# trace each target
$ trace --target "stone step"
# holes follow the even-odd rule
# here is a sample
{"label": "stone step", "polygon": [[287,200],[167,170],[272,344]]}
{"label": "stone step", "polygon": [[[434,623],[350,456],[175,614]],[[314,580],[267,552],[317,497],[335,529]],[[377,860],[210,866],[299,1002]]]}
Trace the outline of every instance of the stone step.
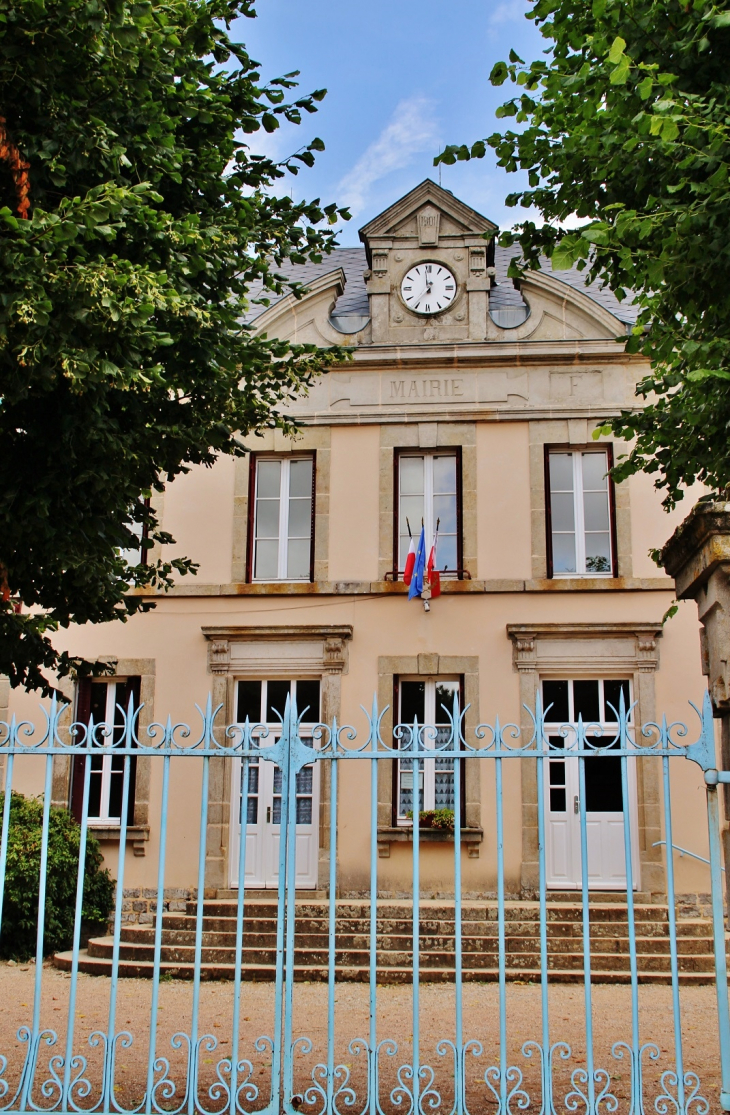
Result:
{"label": "stone step", "polygon": [[[515,934],[511,925],[505,937],[507,951],[512,952],[537,951],[540,939],[531,925],[529,933]],[[629,938],[612,934],[591,934],[591,952],[629,951]],[[678,952],[683,955],[712,953],[712,937],[705,935],[678,938]],[[463,932],[462,945],[465,953],[494,949],[499,941],[496,930],[489,934],[473,935]],[[574,952],[582,950],[582,938],[577,934],[551,934],[548,938],[548,949],[552,952]],[[421,950],[425,953],[440,949],[455,950],[455,937],[453,933],[435,935],[421,932],[420,941]],[[379,952],[409,951],[413,936],[378,933],[377,948]],[[337,949],[369,950],[369,935],[337,930],[335,938]],[[636,935],[637,952],[656,952],[669,955],[670,945],[668,936]],[[242,945],[246,949],[276,949],[276,932],[256,933],[245,930]],[[154,928],[134,926],[122,927],[121,938],[123,943],[154,944],[155,935]],[[328,933],[316,933],[298,927],[294,938],[298,947],[328,948]],[[231,932],[209,931],[204,933],[204,942],[207,947],[235,949],[236,935]],[[194,946],[195,930],[168,930],[163,933],[163,944],[174,946]]]}
{"label": "stone step", "polygon": [[[480,921],[462,919],[462,933],[466,936],[494,937],[498,932],[497,920]],[[163,916],[163,933],[186,932],[195,933],[197,920],[189,915],[169,915]],[[628,936],[628,921],[597,921],[591,920],[591,934],[597,936]],[[677,924],[677,935],[684,937],[703,936],[712,931],[708,919],[685,919]],[[553,920],[547,922],[549,936],[581,936],[582,924],[580,920]],[[276,920],[244,917],[243,925],[246,936],[276,934]],[[384,935],[412,935],[412,921],[377,918],[378,933]],[[337,917],[335,931],[370,936],[370,920]],[[203,932],[235,935],[236,919],[203,917]],[[420,918],[421,934],[454,934],[455,920],[435,920],[431,918]],[[296,933],[328,934],[329,926],[327,919],[297,917]],[[535,920],[504,919],[509,934],[531,936],[539,933],[539,922]],[[636,918],[634,924],[640,935],[653,935],[659,937],[668,935],[668,922],[646,921]]]}
{"label": "stone step", "polygon": [[[591,921],[626,922],[629,915],[626,906],[616,903],[595,903],[590,906]],[[462,908],[462,921],[490,922],[498,920],[498,904],[486,903],[464,904]],[[505,920],[540,921],[540,908],[537,902],[506,902],[505,907]],[[566,903],[550,902],[547,907],[547,920],[582,921],[582,909],[579,903]],[[378,920],[410,923],[412,919],[412,905],[406,902],[399,906],[378,903]],[[668,906],[656,904],[635,904],[634,921],[668,922]],[[454,905],[440,905],[421,903],[419,913],[420,920],[448,922],[454,920]],[[203,917],[236,922],[236,904],[207,901],[203,905]],[[296,920],[309,919],[327,922],[330,910],[326,903],[313,904],[296,902]],[[369,906],[356,907],[338,900],[336,904],[336,920],[356,920],[369,925]],[[246,903],[244,910],[245,920],[276,921],[278,910],[276,903],[265,906]],[[197,913],[195,903],[188,902],[185,916],[195,918]],[[164,914],[165,918],[178,917],[182,915]]]}
{"label": "stone step", "polygon": [[[628,952],[591,952],[591,964],[594,971],[629,971],[630,963]],[[166,963],[189,965],[194,963],[195,945],[162,944],[161,960]],[[329,957],[327,948],[294,947],[294,965],[326,967]],[[366,949],[335,948],[335,958],[337,967],[368,967],[370,955]],[[420,954],[421,970],[453,966],[453,948],[435,948]],[[495,967],[499,961],[496,949],[464,953],[463,967],[472,971]],[[378,953],[378,967],[385,969],[410,967],[412,953],[406,949],[393,949]],[[669,953],[643,952],[637,956],[637,968],[642,971],[669,971]],[[548,968],[583,969],[583,952],[550,952],[548,956]],[[713,955],[680,954],[678,961],[681,971],[711,972],[713,968]],[[120,958],[126,961],[143,960],[149,963],[155,958],[153,944],[137,944],[121,943]],[[201,949],[201,962],[207,966],[233,962],[232,949],[206,945]],[[507,954],[511,968],[539,967],[539,957],[534,949],[512,952],[508,945]],[[254,948],[244,949],[244,963],[275,964],[275,948]],[[112,960],[113,937],[91,939],[88,944],[89,956]]]}
{"label": "stone step", "polygon": [[[111,975],[111,963],[109,959],[91,956],[83,949],[79,956],[79,969],[90,975]],[[153,964],[135,959],[120,961],[119,976],[129,978],[152,978]],[[243,965],[241,969],[243,979],[249,981],[274,981],[275,969],[273,964],[259,963]],[[408,966],[377,971],[378,984],[411,984],[412,972]],[[292,975],[295,981],[324,982],[328,979],[327,969],[319,966],[295,965]],[[200,971],[202,980],[233,980],[235,973],[234,964],[205,964]],[[339,982],[367,982],[370,977],[369,967],[337,966],[336,977]],[[540,972],[538,967],[510,968],[505,969],[508,982],[540,983]],[[448,983],[454,981],[453,967],[422,969],[420,983]],[[163,963],[160,969],[166,978],[191,980],[195,973],[191,964]],[[583,969],[556,969],[549,972],[549,983],[583,983]],[[463,977],[465,982],[496,982],[500,975],[496,966],[492,968],[465,970]],[[608,971],[594,972],[593,983],[627,984],[631,981],[628,971]],[[701,985],[714,982],[713,973],[698,971],[681,971],[678,978],[681,985]],[[650,970],[639,972],[638,979],[642,985],[667,985],[672,981],[668,972]],[[54,956],[54,965],[65,971],[71,970],[72,952],[62,952]]]}

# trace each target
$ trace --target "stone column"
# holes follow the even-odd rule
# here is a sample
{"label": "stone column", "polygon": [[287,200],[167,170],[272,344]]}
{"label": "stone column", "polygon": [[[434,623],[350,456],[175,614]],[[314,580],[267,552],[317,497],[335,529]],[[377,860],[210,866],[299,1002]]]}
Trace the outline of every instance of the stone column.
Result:
{"label": "stone column", "polygon": [[[700,634],[702,671],[708,678],[708,688],[715,717],[721,718],[722,769],[730,769],[730,503],[718,498],[699,502],[665,545],[661,553],[662,562],[667,573],[675,580],[677,599],[695,599],[702,627]],[[725,821],[722,834],[725,862],[730,864],[730,836],[727,820],[730,816],[730,786],[723,785]],[[726,884],[730,899],[730,878],[726,877]]]}

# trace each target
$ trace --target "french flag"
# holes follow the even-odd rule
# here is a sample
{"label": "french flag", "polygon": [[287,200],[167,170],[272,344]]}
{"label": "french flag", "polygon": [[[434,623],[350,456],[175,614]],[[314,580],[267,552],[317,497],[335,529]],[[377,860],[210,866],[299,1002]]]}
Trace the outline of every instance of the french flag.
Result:
{"label": "french flag", "polygon": [[405,563],[404,576],[404,582],[408,587],[411,583],[416,557],[416,542],[411,534],[409,548]]}
{"label": "french flag", "polygon": [[408,599],[410,600],[421,596],[424,586],[424,581],[426,574],[426,553],[425,528],[422,527],[418,543],[416,548],[414,561],[409,588]]}
{"label": "french flag", "polygon": [[440,574],[436,566],[437,554],[438,528],[434,536],[427,564],[426,578],[430,586],[432,599],[439,596],[441,591],[440,584]]}

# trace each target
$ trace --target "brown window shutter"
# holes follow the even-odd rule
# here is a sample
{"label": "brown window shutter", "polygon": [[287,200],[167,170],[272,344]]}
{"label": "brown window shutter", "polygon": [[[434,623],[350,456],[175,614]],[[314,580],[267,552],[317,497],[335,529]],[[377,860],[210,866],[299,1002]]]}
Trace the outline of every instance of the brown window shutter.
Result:
{"label": "brown window shutter", "polygon": [[[137,757],[133,755],[130,759],[129,782],[129,790],[127,820],[128,825],[134,825],[136,786]],[[139,676],[128,678],[124,686],[123,706],[126,712],[129,705],[130,697],[132,697],[135,710],[139,708],[141,680]],[[137,735],[139,734],[137,719]]]}
{"label": "brown window shutter", "polygon": [[[86,755],[77,755],[72,756],[72,764],[70,794],[70,811],[80,824],[83,805],[83,789]],[[78,682],[77,692],[75,722],[87,726],[90,719],[91,695],[92,679],[84,678]]]}

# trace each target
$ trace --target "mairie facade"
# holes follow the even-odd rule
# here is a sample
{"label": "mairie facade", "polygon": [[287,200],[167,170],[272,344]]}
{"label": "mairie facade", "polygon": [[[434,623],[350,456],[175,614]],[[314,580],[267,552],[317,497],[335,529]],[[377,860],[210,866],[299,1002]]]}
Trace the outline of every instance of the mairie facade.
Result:
{"label": "mairie facade", "polygon": [[[428,180],[361,229],[362,248],[340,249],[316,265],[290,269],[308,293],[252,307],[253,329],[293,341],[353,345],[353,359],[323,377],[292,408],[302,432],[292,441],[276,430],[248,440],[249,455],[191,471],[155,499],[161,526],[201,568],[158,599],[156,610],[125,623],[75,628],[58,637],[65,648],[111,665],[109,677],[66,690],[76,719],[114,722],[116,703],[142,700],[141,729],[158,720],[194,721],[208,694],[223,707],[219,722],[262,721],[276,731],[287,694],[294,695],[307,723],[332,719],[366,728],[360,705],[387,707],[381,730],[391,740],[394,720],[444,727],[443,706],[459,696],[470,738],[481,721],[512,721],[529,734],[536,696],[552,706],[555,728],[579,719],[611,725],[622,692],[639,723],[661,714],[688,721],[704,690],[696,613],[690,604],[663,626],[674,588],[650,558],[690,507],[668,516],[646,475],[615,486],[606,473],[626,446],[592,433],[605,418],[635,404],[634,387],[647,365],[623,350],[634,311],[574,273],[535,272],[516,289],[507,277],[508,255],[483,239],[492,223]],[[664,832],[657,764],[634,763],[627,797],[612,759],[594,763],[586,784],[591,886],[603,891],[626,888],[622,823],[629,812],[635,852],[634,876],[642,892],[665,893]],[[277,886],[280,804],[274,764],[259,763],[242,804],[236,765],[211,765],[205,889],[219,893],[236,885],[240,823],[248,824],[246,883],[257,891]],[[391,896],[410,892],[412,813],[453,807],[453,772],[436,759],[418,773],[407,760],[378,764],[378,889]],[[547,886],[563,891],[580,887],[577,759],[546,763]],[[462,793],[463,893],[481,896],[495,891],[493,765],[466,761]],[[504,769],[506,883],[510,894],[531,893],[537,884],[536,764],[520,761]],[[297,788],[297,887],[326,891],[329,863],[329,774],[324,763],[301,771]],[[338,799],[338,879],[342,894],[366,893],[370,869],[370,790],[356,764],[343,764]],[[142,755],[136,762],[128,831],[126,886],[143,892],[155,886],[160,812],[160,764]],[[200,767],[172,763],[166,885],[172,890],[193,887],[197,869]],[[93,759],[90,820],[113,872],[119,851],[121,774],[112,753]],[[694,764],[674,765],[674,841],[705,856],[704,785]],[[403,576],[410,535],[423,527],[429,545],[437,527],[441,595],[429,602],[410,600]],[[423,893],[445,894],[453,887],[453,845],[424,831],[420,865]],[[84,760],[55,760],[53,800],[77,808]],[[686,858],[676,861],[678,891],[692,895],[710,890],[705,865]],[[38,695],[0,690],[0,712],[38,720]],[[40,793],[38,764],[18,760],[15,785],[22,792]]]}

